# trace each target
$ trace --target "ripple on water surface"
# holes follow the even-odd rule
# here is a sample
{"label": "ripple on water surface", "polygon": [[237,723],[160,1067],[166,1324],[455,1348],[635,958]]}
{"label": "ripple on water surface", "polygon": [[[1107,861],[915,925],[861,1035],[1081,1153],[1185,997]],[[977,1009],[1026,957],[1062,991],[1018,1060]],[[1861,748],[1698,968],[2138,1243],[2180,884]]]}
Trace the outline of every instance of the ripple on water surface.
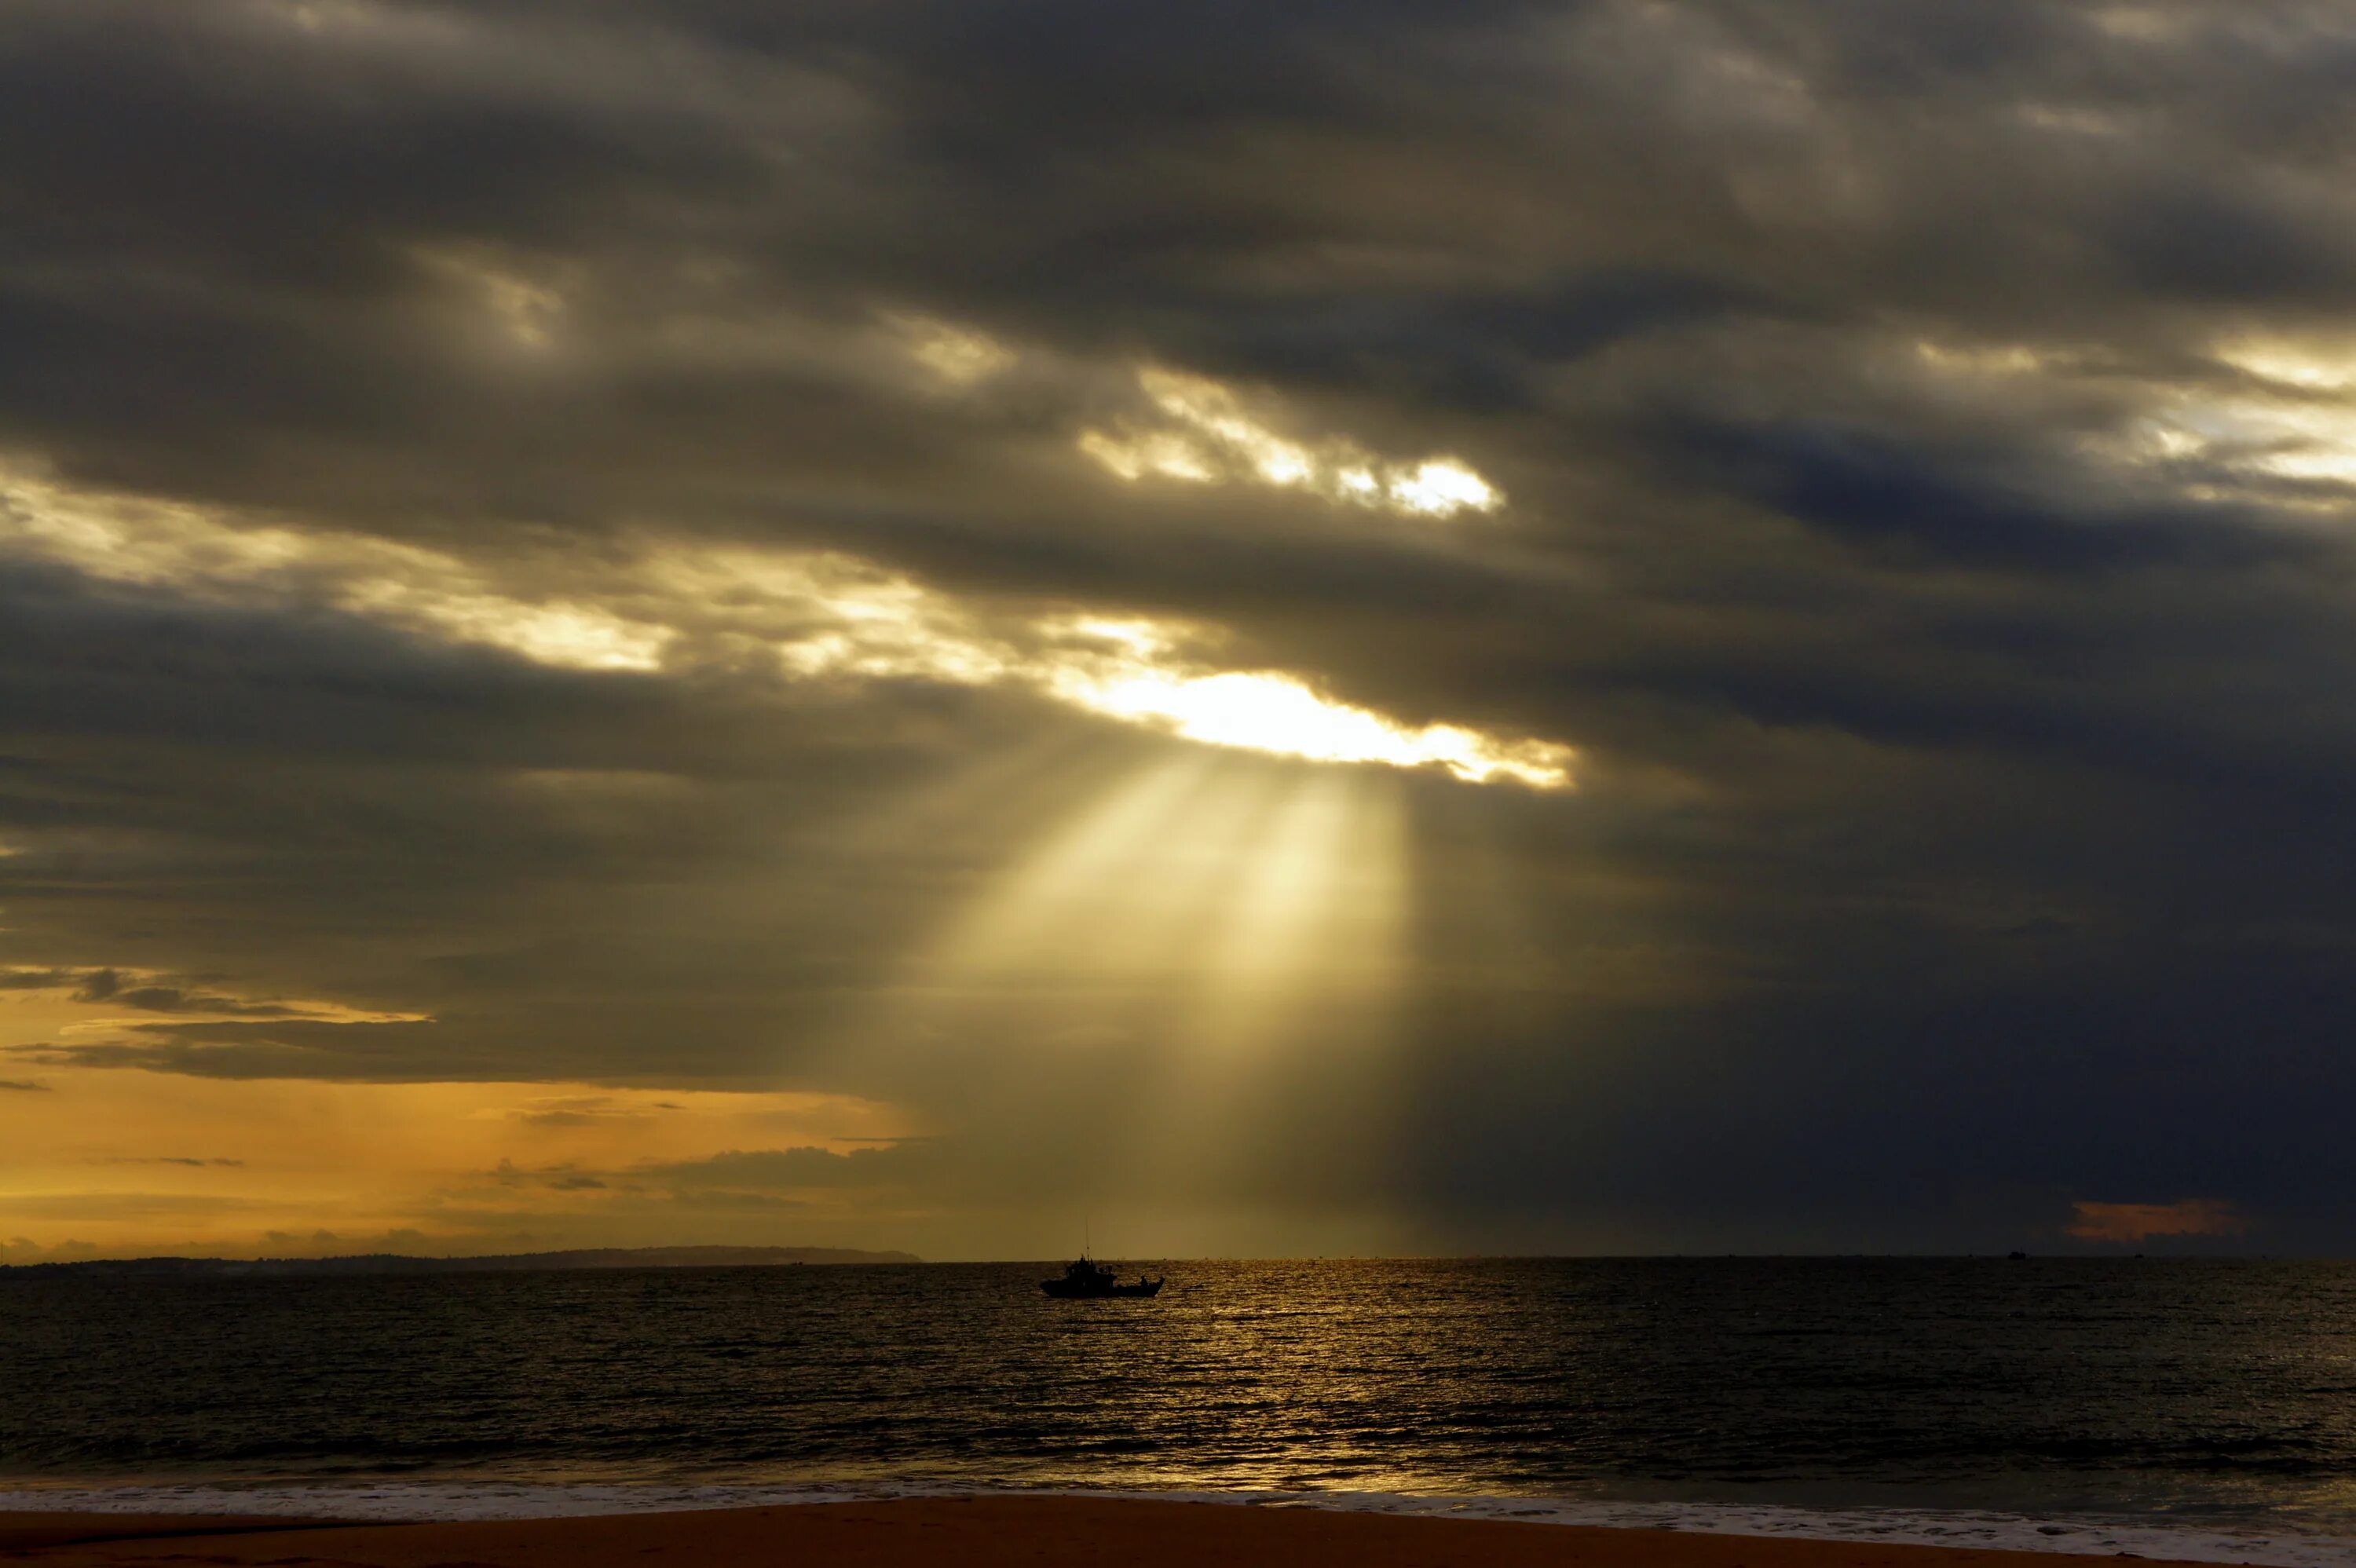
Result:
{"label": "ripple on water surface", "polygon": [[2171,1522],[2180,1528],[2347,1530],[2356,1460],[2356,1266],[2319,1263],[1743,1260],[1177,1263],[1158,1302],[1050,1302],[1035,1289],[1040,1265],[939,1265],[316,1278],[152,1279],[0,1275],[0,1472],[21,1482],[386,1479],[547,1484],[1299,1489],[1376,1495],[1569,1499],[1577,1507],[1915,1509]]}

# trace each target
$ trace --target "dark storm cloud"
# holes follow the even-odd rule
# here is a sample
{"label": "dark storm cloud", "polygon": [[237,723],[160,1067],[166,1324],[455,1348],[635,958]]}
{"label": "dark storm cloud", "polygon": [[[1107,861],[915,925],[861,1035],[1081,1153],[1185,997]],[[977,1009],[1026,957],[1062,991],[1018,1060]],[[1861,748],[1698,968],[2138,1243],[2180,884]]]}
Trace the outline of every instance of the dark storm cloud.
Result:
{"label": "dark storm cloud", "polygon": [[2037,575],[2075,575],[2174,566],[2225,571],[2329,565],[2331,553],[2313,541],[2243,513],[2185,506],[2137,514],[2104,515],[2072,498],[2052,503],[2003,483],[1999,475],[1973,473],[1972,454],[1943,453],[1872,431],[1818,425],[1740,427],[1696,422],[1664,433],[1661,454],[1681,471],[1901,565],[1963,566]]}
{"label": "dark storm cloud", "polygon": [[[2356,36],[2324,5],[1382,4],[371,5],[45,0],[0,19],[0,460],[320,542],[317,556],[236,575],[207,543],[149,568],[0,507],[0,986],[155,1016],[20,1051],[27,1061],[236,1077],[798,1083],[963,1106],[979,1082],[1049,1072],[1051,1019],[1010,1011],[934,1073],[824,1050],[951,908],[1160,745],[1022,693],[918,676],[780,682],[715,590],[663,590],[649,560],[743,548],[825,547],[905,570],[1022,646],[1021,615],[1044,608],[1170,615],[1227,628],[1235,667],[1282,667],[1408,721],[1473,723],[1580,746],[1581,792],[1546,799],[1413,780],[1420,900],[1402,1157],[1365,1184],[1451,1238],[2002,1239],[2008,1226],[2105,1234],[2222,1213],[2289,1246],[2347,1239],[2326,1215],[2356,1184],[2317,1107],[2345,1102],[2355,637],[2339,391],[2267,381],[2232,345],[2313,340],[2356,307],[2356,133],[2343,110]],[[1466,461],[1511,497],[1497,517],[1412,526],[1263,486],[1115,481],[1074,454],[1079,432],[1157,420],[1139,363],[1226,379],[1282,434]],[[490,603],[653,606],[675,636],[660,668],[567,668],[448,632]],[[744,1151],[648,1175],[714,1193],[938,1179],[913,1152]],[[1019,359],[969,392],[926,384],[891,345],[905,315],[995,336]],[[970,776],[988,797],[894,823],[887,804]],[[1307,1080],[1280,1097],[1301,1148],[1329,1147]],[[380,580],[403,571],[443,597],[422,621]]]}

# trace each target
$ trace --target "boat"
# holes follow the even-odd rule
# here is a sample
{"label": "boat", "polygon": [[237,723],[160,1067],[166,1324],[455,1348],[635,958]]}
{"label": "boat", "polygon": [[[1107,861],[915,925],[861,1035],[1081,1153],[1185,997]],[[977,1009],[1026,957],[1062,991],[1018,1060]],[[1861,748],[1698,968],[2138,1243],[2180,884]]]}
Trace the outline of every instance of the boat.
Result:
{"label": "boat", "polygon": [[1148,1279],[1141,1275],[1132,1284],[1119,1283],[1116,1270],[1093,1261],[1085,1255],[1066,1265],[1063,1277],[1040,1281],[1042,1290],[1051,1296],[1060,1298],[1151,1298],[1158,1294],[1167,1276]]}

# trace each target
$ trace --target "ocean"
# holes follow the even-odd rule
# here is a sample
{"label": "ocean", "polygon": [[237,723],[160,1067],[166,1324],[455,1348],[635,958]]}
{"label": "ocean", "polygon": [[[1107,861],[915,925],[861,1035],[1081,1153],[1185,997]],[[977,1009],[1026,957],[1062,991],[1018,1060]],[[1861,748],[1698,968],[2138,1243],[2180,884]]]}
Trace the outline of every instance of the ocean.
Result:
{"label": "ocean", "polygon": [[1653,1259],[1149,1263],[1171,1281],[1157,1301],[1054,1302],[1035,1286],[1054,1264],[930,1264],[282,1278],[145,1278],[19,1271],[0,1275],[0,1506],[220,1506],[391,1517],[542,1513],[950,1490],[1154,1490],[1251,1502],[1998,1543],[2253,1562],[2356,1564],[2356,1264],[2314,1261]]}

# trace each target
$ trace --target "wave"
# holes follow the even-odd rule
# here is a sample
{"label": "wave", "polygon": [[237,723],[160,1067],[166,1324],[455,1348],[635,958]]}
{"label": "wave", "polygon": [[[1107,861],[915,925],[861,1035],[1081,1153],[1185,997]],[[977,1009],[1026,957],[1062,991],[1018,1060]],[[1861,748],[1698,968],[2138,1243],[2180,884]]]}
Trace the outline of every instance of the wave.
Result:
{"label": "wave", "polygon": [[1498,1496],[1472,1497],[1365,1491],[1042,1489],[980,1491],[970,1487],[914,1483],[776,1485],[557,1484],[489,1481],[402,1481],[308,1484],[22,1485],[0,1490],[0,1511],[49,1510],[134,1514],[219,1514],[387,1522],[522,1520],[948,1496],[998,1495],[1145,1498],[1244,1506],[1509,1520],[1595,1528],[1664,1530],[1730,1535],[2013,1550],[2290,1568],[2356,1568],[2356,1539],[2275,1525],[2247,1528],[2198,1527],[2074,1515],[2044,1518],[2002,1512],[1906,1509],[1812,1509],[1783,1506],[1596,1501]]}

